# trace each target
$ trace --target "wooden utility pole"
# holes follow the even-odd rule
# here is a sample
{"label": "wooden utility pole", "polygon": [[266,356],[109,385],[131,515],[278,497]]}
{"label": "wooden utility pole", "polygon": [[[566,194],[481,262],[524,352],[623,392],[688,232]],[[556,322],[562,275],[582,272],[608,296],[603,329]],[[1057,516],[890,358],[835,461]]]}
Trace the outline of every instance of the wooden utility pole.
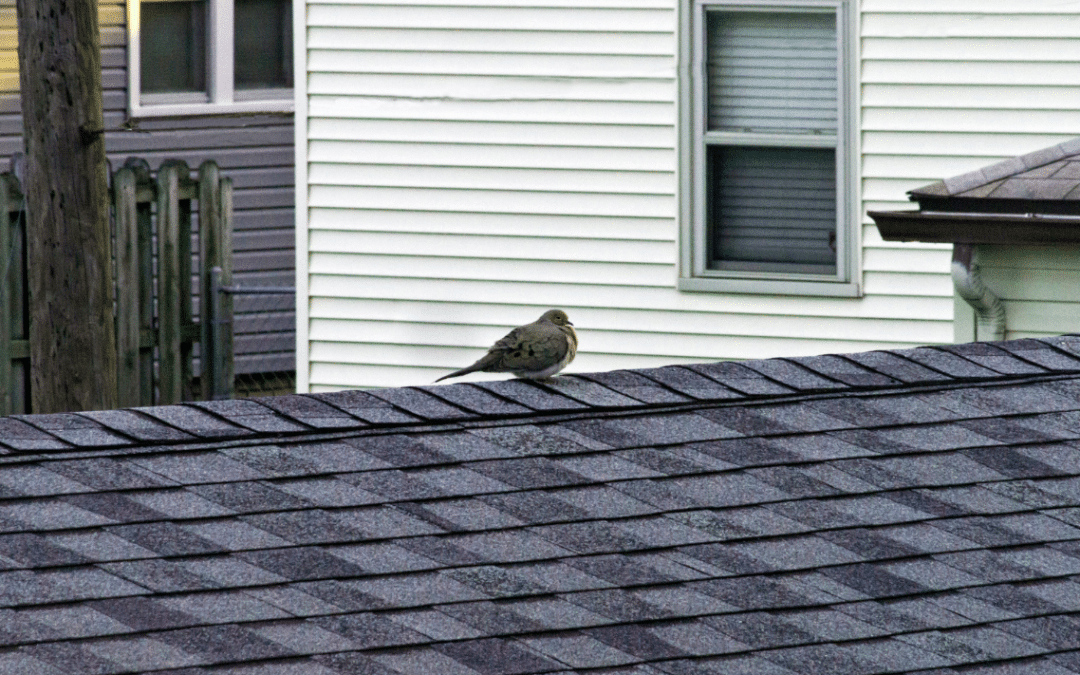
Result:
{"label": "wooden utility pole", "polygon": [[117,404],[117,363],[113,314],[106,158],[104,147],[99,33],[96,0],[17,0],[19,66],[26,163],[24,191],[27,207],[27,263],[30,304],[31,399],[33,413],[115,408]]}

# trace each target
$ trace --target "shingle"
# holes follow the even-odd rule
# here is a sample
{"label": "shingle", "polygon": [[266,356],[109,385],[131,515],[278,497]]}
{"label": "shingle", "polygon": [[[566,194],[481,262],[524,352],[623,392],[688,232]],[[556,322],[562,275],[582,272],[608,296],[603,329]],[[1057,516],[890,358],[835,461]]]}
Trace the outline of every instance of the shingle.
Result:
{"label": "shingle", "polygon": [[[409,520],[404,514],[367,510],[360,512],[360,518],[344,517],[344,513],[333,513],[312,509],[314,510],[259,514],[246,516],[242,519],[252,526],[263,529],[294,543],[301,544],[330,543],[356,541],[361,539],[360,528],[371,530],[374,522],[390,525],[395,519],[400,524]],[[390,537],[398,534],[399,527],[387,532]],[[419,527],[416,531],[420,533],[430,530],[426,527]],[[399,514],[399,518],[393,518]]]}
{"label": "shingle", "polygon": [[0,490],[7,493],[3,496],[24,495],[35,496],[33,495],[49,496],[90,491],[87,485],[79,481],[70,479],[59,472],[55,472],[36,464],[16,465],[0,466]]}
{"label": "shingle", "polygon": [[229,438],[249,436],[255,433],[249,430],[222,420],[211,414],[193,406],[185,405],[167,405],[136,408],[131,409],[136,412],[156,419],[192,435],[203,438]]}
{"label": "shingle", "polygon": [[800,357],[797,361],[799,365],[812,370],[822,375],[853,387],[879,387],[902,384],[899,380],[861,366],[854,362],[835,355],[824,355],[822,356]]}
{"label": "shingle", "polygon": [[259,397],[250,399],[275,411],[281,415],[313,428],[326,429],[355,428],[367,426],[366,424],[330,405],[313,397],[304,395],[289,395],[285,396]]}
{"label": "shingle", "polygon": [[[81,484],[98,490],[154,488],[173,484],[163,477],[150,472],[128,460],[119,460],[109,457],[95,457],[87,459],[73,459],[47,462],[49,472],[62,475]],[[6,484],[3,480],[3,476],[9,469],[0,470],[0,483]]]}
{"label": "shingle", "polygon": [[449,463],[455,458],[443,454],[435,449],[424,444],[419,438],[408,435],[374,435],[345,439],[345,442],[386,462],[397,469],[410,466],[422,466]]}
{"label": "shingle", "polygon": [[315,399],[330,404],[359,419],[370,424],[406,424],[421,421],[418,417],[402,410],[395,408],[388,402],[380,398],[373,396],[366,392],[354,390],[346,390],[337,392],[308,394]]}
{"label": "shingle", "polygon": [[994,345],[1021,358],[1053,371],[1080,371],[1080,360],[1054,349],[1044,341],[1029,339],[1021,339],[994,343]]}
{"label": "shingle", "polygon": [[951,353],[956,354],[980,365],[1003,374],[1015,375],[1022,374],[1035,374],[1047,372],[1043,368],[1020,359],[1005,350],[1000,349],[990,343],[982,342],[973,342],[964,344],[942,345],[935,348]]}
{"label": "shingle", "polygon": [[317,617],[308,620],[319,627],[346,637],[353,641],[361,649],[365,649],[423,643],[428,641],[427,637],[400,624],[395,623],[385,616],[368,613],[325,617]]}
{"label": "shingle", "polygon": [[419,469],[411,471],[411,476],[425,483],[433,485],[445,495],[463,495],[510,491],[512,488],[506,483],[494,479],[472,470],[465,466],[452,466],[427,469]]}
{"label": "shingle", "polygon": [[175,556],[223,552],[225,548],[215,543],[192,534],[171,521],[152,523],[119,525],[108,528],[108,532],[164,556]]}
{"label": "shingle", "polygon": [[669,618],[671,613],[661,608],[648,603],[622,589],[608,589],[602,590],[576,592],[562,596],[565,600],[608,618],[617,621],[645,621]]}
{"label": "shingle", "polygon": [[15,415],[11,417],[27,423],[77,447],[92,447],[129,446],[135,444],[128,436],[114,432],[90,418],[70,413],[53,413],[49,414]]}
{"label": "shingle", "polygon": [[603,521],[572,523],[534,527],[531,532],[562,547],[581,553],[603,553],[641,549],[645,547],[644,543],[636,540],[624,531],[610,523]]}
{"label": "shingle", "polygon": [[170,608],[167,604],[151,598],[137,597],[116,598],[91,602],[87,606],[95,611],[113,618],[135,631],[159,630],[193,625],[197,621],[190,614]]}
{"label": "shingle", "polygon": [[690,582],[688,586],[699,592],[714,596],[724,601],[748,610],[775,609],[808,605],[808,598],[783,583],[784,577],[767,578],[763,577],[731,577],[699,582]]}
{"label": "shingle", "polygon": [[763,657],[797,671],[808,674],[827,673],[838,675],[854,674],[865,672],[869,664],[862,662],[842,646],[831,644],[822,644],[782,649],[767,653]]}
{"label": "shingle", "polygon": [[189,404],[227,419],[232,423],[255,432],[268,433],[286,433],[303,431],[307,426],[285,418],[268,408],[250,399],[234,399],[228,400],[199,401]]}
{"label": "shingle", "polygon": [[502,563],[509,563],[562,557],[571,554],[568,550],[554,545],[524,530],[512,530],[514,531],[486,532],[456,536],[452,539],[455,545],[473,552],[486,559]]}
{"label": "shingle", "polygon": [[153,509],[148,508],[123,494],[102,492],[94,493],[68,495],[60,498],[66,503],[84,510],[98,514],[117,522],[130,522],[160,520],[165,518],[163,514]]}
{"label": "shingle", "polygon": [[287,656],[293,654],[287,649],[236,625],[222,625],[218,626],[189,628],[157,633],[155,637],[190,654],[200,656],[212,661],[239,661]]}
{"label": "shingle", "polygon": [[768,359],[742,362],[746,367],[782,384],[801,392],[845,389],[849,386],[821,376],[809,369],[799,365],[797,360],[791,361],[780,359]]}
{"label": "shingle", "polygon": [[100,566],[103,570],[134,582],[152,591],[169,592],[196,590],[220,586],[194,573],[178,562],[156,559],[125,562],[105,563]]}
{"label": "shingle", "polygon": [[400,388],[396,389],[386,389],[366,390],[367,394],[381,399],[418,417],[428,420],[440,420],[468,418],[474,415],[454,406],[449,404],[419,389],[409,388]]}
{"label": "shingle", "polygon": [[840,356],[868,368],[905,383],[912,384],[951,381],[952,377],[927,368],[912,360],[907,359],[888,351],[871,351],[859,353],[845,354]]}
{"label": "shingle", "polygon": [[286,579],[301,580],[358,576],[364,573],[363,568],[316,547],[303,547],[241,552],[236,555],[243,560]]}
{"label": "shingle", "polygon": [[534,457],[497,461],[477,462],[470,467],[474,470],[511,486],[523,488],[532,488],[553,487],[567,485],[576,485],[590,482],[585,478],[566,469],[545,457]]}
{"label": "shingle", "polygon": [[196,437],[166,425],[159,421],[130,410],[109,410],[107,411],[88,411],[77,413],[81,416],[88,418],[103,426],[140,441],[191,441]]}
{"label": "shingle", "polygon": [[484,601],[451,604],[439,608],[440,611],[467,625],[477,629],[488,636],[518,634],[538,631],[543,628],[540,624],[514,611],[515,603],[492,602]]}
{"label": "shingle", "polygon": [[794,390],[767,378],[760,373],[739,363],[731,362],[716,362],[718,363],[690,364],[684,367],[723,384],[736,391],[751,396],[782,395],[792,393]]}
{"label": "shingle", "polygon": [[951,353],[941,351],[927,347],[921,347],[913,349],[893,350],[888,352],[903,357],[954,378],[966,379],[971,378],[992,378],[998,376],[997,372],[984,367]]}
{"label": "shingle", "polygon": [[33,533],[0,535],[0,555],[27,568],[83,564],[88,561],[85,557],[65,548],[57,547],[41,536]]}
{"label": "shingle", "polygon": [[312,473],[333,473],[370,470],[391,467],[389,463],[343,442],[308,442],[298,445],[281,445],[281,451],[298,459],[305,465],[310,467]]}
{"label": "shingle", "polygon": [[[916,669],[921,670],[950,665],[953,661],[933,652],[893,639],[881,639],[845,644],[843,648],[856,658],[868,663],[873,663],[879,668],[886,671],[907,672]],[[956,671],[949,670],[935,671],[920,672],[920,675],[956,675]]]}
{"label": "shingle", "polygon": [[0,418],[0,446],[19,451],[48,450],[60,450],[72,447],[72,446],[53,435],[40,430],[24,422],[12,417]]}
{"label": "shingle", "polygon": [[478,382],[473,384],[493,394],[534,410],[550,411],[559,410],[578,410],[587,409],[586,405],[537,386],[524,380],[503,380],[497,381]]}
{"label": "shingle", "polygon": [[542,386],[553,390],[563,395],[595,408],[609,408],[640,407],[641,402],[634,398],[629,397],[595,382],[570,375],[565,375],[540,384]]}
{"label": "shingle", "polygon": [[870,564],[856,564],[822,570],[824,575],[834,580],[874,597],[880,598],[907,595],[920,592],[924,592],[929,589],[923,585],[891,573],[881,566]]}
{"label": "shingle", "polygon": [[508,675],[558,669],[558,665],[554,662],[530,652],[510,641],[496,638],[492,639],[439,644],[434,647],[439,651],[484,675]]}
{"label": "shingle", "polygon": [[515,615],[528,619],[548,630],[557,630],[587,627],[608,624],[610,620],[579,606],[557,597],[522,598],[506,604],[506,606],[512,608]]}
{"label": "shingle", "polygon": [[[546,589],[516,574],[514,569],[507,569],[492,565],[485,565],[457,569],[448,571],[445,576],[451,577],[456,581],[478,591],[484,596],[495,598],[502,598],[519,597],[544,593]],[[534,556],[525,556],[526,559],[542,559],[549,556],[538,554]]]}
{"label": "shingle", "polygon": [[294,480],[284,480],[273,482],[273,487],[299,498],[298,502],[324,507],[358,506],[382,502],[382,498],[369,491],[338,478],[310,478]]}
{"label": "shingle", "polygon": [[185,530],[234,551],[249,549],[260,549],[286,546],[289,542],[266,531],[234,519],[216,519],[214,520],[202,520],[182,525]]}
{"label": "shingle", "polygon": [[315,661],[332,668],[334,672],[344,675],[400,675],[399,671],[387,668],[374,659],[359,652],[354,651],[334,654],[320,655],[313,657]]}
{"label": "shingle", "polygon": [[720,632],[709,627],[703,621],[682,621],[653,626],[648,628],[648,632],[658,637],[665,643],[669,644],[684,653],[695,656],[717,655],[735,652],[747,651],[748,646]]}
{"label": "shingle", "polygon": [[655,381],[631,371],[612,371],[592,373],[576,373],[575,377],[591,380],[610,389],[647,404],[679,403],[691,400],[690,398],[665,387]]}
{"label": "shingle", "polygon": [[484,416],[520,415],[528,414],[531,410],[524,406],[498,397],[480,388],[469,384],[459,383],[453,384],[419,387],[417,388],[467,411]]}
{"label": "shingle", "polygon": [[757,648],[770,649],[787,645],[804,644],[815,641],[813,635],[769,612],[753,612],[740,614],[706,617],[701,620],[705,624],[742,643]]}
{"label": "shingle", "polygon": [[127,669],[109,660],[102,658],[75,644],[60,642],[54,642],[25,646],[21,649],[21,653],[40,662],[44,662],[59,668],[64,672],[92,673],[96,675],[102,675],[121,672]]}
{"label": "shingle", "polygon": [[523,638],[522,642],[540,654],[551,657],[574,668],[600,668],[635,663],[638,659],[612,646],[603,643],[590,636],[577,633],[563,633],[532,638]]}
{"label": "shingle", "polygon": [[1001,630],[1050,649],[1061,650],[1065,649],[1072,650],[1080,649],[1080,621],[1073,617],[1059,615],[1055,616],[1037,617],[1004,622],[997,625]]}
{"label": "shingle", "polygon": [[342,558],[359,564],[366,570],[372,573],[387,573],[434,569],[440,566],[435,561],[396,545],[387,543],[373,543],[369,544],[334,546],[325,547],[327,551]]}
{"label": "shingle", "polygon": [[203,483],[245,480],[253,480],[266,477],[265,473],[259,472],[247,465],[233,460],[220,453],[205,452],[175,453],[134,457],[130,461],[148,470],[161,475],[180,484],[187,485]]}
{"label": "shingle", "polygon": [[674,366],[667,366],[658,368],[636,369],[629,372],[645,377],[681,394],[699,400],[720,400],[743,399],[744,395],[720,383],[716,380],[704,376],[690,369]]}
{"label": "shingle", "polygon": [[[599,445],[603,448],[609,447],[575,433],[562,434],[562,427],[554,425],[537,426],[524,425],[474,429],[462,435],[462,441],[469,441],[469,444],[477,449],[465,445],[462,452],[450,449],[445,451],[463,460],[505,458],[510,457],[536,455],[552,455],[584,452],[594,448],[590,446]],[[577,439],[587,441],[589,445],[584,444]]]}
{"label": "shingle", "polygon": [[[309,622],[288,621],[260,625],[251,629],[254,634],[281,646],[291,652],[306,654],[347,651],[355,648],[355,642],[340,635],[323,629]],[[300,664],[292,663],[293,667]]]}

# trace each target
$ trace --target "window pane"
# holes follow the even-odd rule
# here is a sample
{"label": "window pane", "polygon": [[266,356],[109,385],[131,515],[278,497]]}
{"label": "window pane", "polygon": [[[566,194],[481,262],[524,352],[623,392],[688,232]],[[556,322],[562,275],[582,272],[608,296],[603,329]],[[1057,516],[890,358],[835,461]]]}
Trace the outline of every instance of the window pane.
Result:
{"label": "window pane", "polygon": [[707,171],[709,212],[707,222],[711,269],[819,274],[836,274],[836,179],[835,150],[815,148],[708,146]]}
{"label": "window pane", "polygon": [[140,38],[141,92],[146,93],[183,92],[206,92],[206,25],[207,5],[205,0],[176,0],[165,2],[143,2],[140,7]]}
{"label": "window pane", "polygon": [[235,0],[235,85],[237,89],[288,88],[293,87],[292,54],[292,25],[291,0]]}
{"label": "window pane", "polygon": [[835,15],[822,13],[713,11],[708,13],[707,85],[708,89],[708,128],[712,130],[799,133],[837,133],[837,43]]}

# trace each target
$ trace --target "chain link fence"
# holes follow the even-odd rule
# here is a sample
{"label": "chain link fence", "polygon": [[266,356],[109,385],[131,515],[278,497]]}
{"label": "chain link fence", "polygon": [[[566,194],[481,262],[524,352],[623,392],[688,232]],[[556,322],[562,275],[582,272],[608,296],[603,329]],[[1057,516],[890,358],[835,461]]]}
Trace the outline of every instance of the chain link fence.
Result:
{"label": "chain link fence", "polygon": [[[261,286],[235,283],[218,287],[219,321],[224,324],[231,322],[231,331],[233,362],[231,372],[232,382],[228,392],[235,398],[290,394],[296,391],[295,358],[295,286]],[[217,340],[228,340],[227,324]]]}

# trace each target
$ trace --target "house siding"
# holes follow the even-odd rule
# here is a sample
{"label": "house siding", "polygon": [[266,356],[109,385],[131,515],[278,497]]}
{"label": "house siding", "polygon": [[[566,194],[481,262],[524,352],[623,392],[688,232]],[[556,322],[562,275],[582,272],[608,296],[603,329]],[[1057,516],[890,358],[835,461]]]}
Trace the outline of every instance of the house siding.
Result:
{"label": "house siding", "polygon": [[[240,285],[294,285],[295,236],[294,221],[294,132],[292,115],[140,119],[138,132],[116,130],[127,120],[126,6],[124,2],[99,2],[104,120],[107,154],[114,169],[132,156],[146,159],[154,169],[165,159],[183,159],[193,170],[206,159],[213,159],[234,182],[234,282]],[[247,296],[237,299],[237,372],[288,371],[295,367],[295,320],[292,299]],[[16,12],[13,0],[0,1],[0,166],[6,171],[11,154],[23,151],[18,69]]]}
{"label": "house siding", "polygon": [[[396,386],[429,382],[447,370],[468,364],[505,331],[555,306],[566,309],[582,335],[581,352],[570,370],[589,371],[695,361],[832,353],[953,341],[953,305],[948,246],[884,243],[864,211],[869,208],[904,208],[906,190],[1058,141],[1076,132],[1078,117],[1030,85],[1051,80],[1033,54],[1064,53],[1064,28],[1046,29],[1040,3],[1024,4],[1029,13],[985,16],[983,5],[955,0],[931,3],[863,1],[859,53],[861,144],[862,299],[677,292],[676,5],[674,0],[597,0],[584,7],[572,2],[486,2],[482,5],[426,0],[392,5],[307,3],[307,118],[297,137],[303,148],[300,268],[307,268],[301,386],[317,391],[353,386]],[[1074,82],[1080,69],[1050,63],[1059,88]],[[1001,42],[1001,49],[986,49],[986,40]]]}

